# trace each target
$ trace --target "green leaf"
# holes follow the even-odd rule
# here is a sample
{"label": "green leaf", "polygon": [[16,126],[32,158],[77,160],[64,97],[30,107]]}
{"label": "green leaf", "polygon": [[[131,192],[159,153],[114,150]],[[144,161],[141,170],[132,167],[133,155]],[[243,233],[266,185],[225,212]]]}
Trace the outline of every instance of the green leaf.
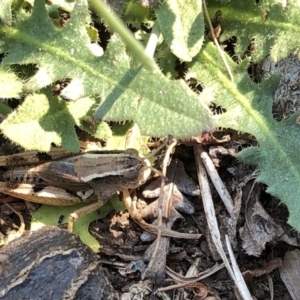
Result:
{"label": "green leaf", "polygon": [[151,9],[141,6],[137,1],[133,0],[127,0],[129,1],[125,1],[123,13],[122,17],[123,21],[127,23],[131,23],[135,24],[139,26],[141,22],[142,23],[147,23],[151,20],[153,13]]}
{"label": "green leaf", "polygon": [[110,128],[108,124],[104,122],[95,122],[91,116],[86,116],[88,117],[84,117],[80,122],[80,128],[83,130],[87,132],[94,137],[101,140],[101,139],[106,141],[112,137],[112,133]]}
{"label": "green leaf", "polygon": [[149,138],[141,135],[139,128],[136,123],[132,122],[127,122],[123,125],[115,123],[111,124],[111,130],[113,133],[112,137],[108,139],[104,148],[106,150],[124,150],[129,148],[133,148],[141,153],[145,153],[146,144]]}
{"label": "green leaf", "polygon": [[202,9],[202,1],[196,0],[166,0],[160,5],[154,8],[158,23],[159,23],[162,34],[174,55],[183,61],[191,61],[194,56],[200,51],[203,42],[204,34],[204,21]]}
{"label": "green leaf", "polygon": [[99,41],[99,36],[98,32],[96,28],[92,26],[87,26],[86,29],[91,41],[92,42],[97,43],[98,39]]}
{"label": "green leaf", "polygon": [[156,49],[155,58],[159,61],[159,65],[163,73],[167,78],[171,79],[175,79],[178,75],[178,74],[175,69],[177,58],[171,51],[168,45],[164,42],[163,43],[159,45]]}
{"label": "green leaf", "polygon": [[73,118],[75,122],[75,125],[79,126],[83,130],[87,132],[96,138],[104,140],[111,138],[112,134],[111,130],[109,126],[106,122],[96,121],[93,119],[92,115],[97,105],[97,100],[93,99],[87,97],[85,98],[81,98],[76,101],[70,102],[67,103],[67,108],[70,114]]}
{"label": "green leaf", "polygon": [[19,98],[23,95],[23,91],[22,90],[23,84],[22,82],[10,68],[6,67],[0,67],[0,98],[4,99],[15,98]]}
{"label": "green leaf", "polygon": [[[22,64],[35,64],[39,70],[24,85],[24,89],[28,92],[36,91],[63,78],[67,78],[71,80],[69,85],[62,90],[61,96],[68,99],[76,100],[74,105],[82,107],[80,112],[82,118],[84,113],[88,113],[93,105],[100,105],[94,114],[96,118],[105,121],[121,121],[134,120],[140,127],[142,134],[162,137],[169,133],[177,137],[189,137],[211,127],[211,115],[206,101],[200,101],[200,97],[191,91],[183,81],[176,82],[169,80],[159,71],[155,73],[140,68],[130,69],[130,58],[125,51],[125,47],[116,35],[112,36],[105,54],[101,57],[92,54],[90,40],[86,30],[86,22],[89,21],[88,9],[86,5],[76,4],[69,21],[64,27],[58,29],[53,26],[42,1],[35,1],[32,14],[20,12],[16,16],[12,27],[0,26],[0,34],[4,35],[6,57],[2,61],[2,65]],[[68,129],[71,137],[62,138],[62,129],[56,125],[67,121],[56,119],[62,116],[56,112],[51,118],[47,118],[47,127],[59,132],[47,132],[47,138],[41,139],[35,148],[44,151],[49,148],[49,143],[54,142],[58,145],[64,145],[67,149],[78,150],[78,145],[73,136],[74,131],[72,127],[77,121],[78,117],[69,105],[70,113],[67,118],[73,118]],[[34,126],[27,133],[33,135],[27,139],[36,142],[44,132],[40,130],[39,126]],[[5,134],[13,131],[4,128],[10,124],[7,120],[1,127]],[[24,141],[18,142],[16,135],[13,140],[22,145]],[[32,146],[26,145],[27,149],[32,149]],[[83,98],[84,105],[79,106]],[[23,105],[30,104],[25,101]],[[91,96],[88,101],[86,96]],[[37,118],[33,123],[38,123]],[[52,107],[56,105],[48,103]],[[24,109],[28,113],[28,108]]]}
{"label": "green leaf", "polygon": [[7,115],[12,112],[12,109],[6,104],[2,102],[0,102],[0,114],[5,115]]}
{"label": "green leaf", "polygon": [[75,121],[69,113],[68,111],[66,102],[50,95],[50,93],[38,93],[27,96],[20,108],[9,115],[7,119],[2,122],[0,128],[7,137],[14,142],[17,143],[27,150],[39,149],[44,152],[49,151],[52,143],[65,148],[71,152],[79,152],[79,145],[74,126]]}
{"label": "green leaf", "polygon": [[[36,211],[32,215],[31,230],[36,230],[44,226],[57,226],[59,222],[60,217],[63,216],[63,220],[62,224],[67,224],[69,215],[79,209],[88,205],[87,203],[80,203],[82,204],[67,206],[55,206],[43,205]],[[82,242],[89,246],[93,251],[98,252],[100,246],[97,240],[90,234],[88,229],[90,224],[91,223],[96,220],[104,218],[108,213],[114,209],[118,208],[125,209],[121,207],[116,205],[109,201],[96,211],[94,211],[78,219],[74,224],[73,233],[79,236]],[[115,202],[119,202],[119,200],[114,197],[111,201]]]}
{"label": "green leaf", "polygon": [[191,91],[183,81],[171,81],[167,79],[161,74],[157,74],[153,75],[142,69],[136,69],[129,72],[124,76],[121,83],[116,88],[100,105],[95,114],[96,118],[111,121],[115,121],[134,120],[139,126],[143,135],[162,137],[168,134],[174,135],[176,137],[189,137],[211,127],[210,112],[206,107],[206,103],[199,101],[199,97]]}
{"label": "green leaf", "polygon": [[289,1],[287,7],[282,8],[282,1],[278,0],[263,1],[259,1],[260,4],[256,4],[255,1],[232,1],[221,6],[219,0],[211,0],[208,6],[211,18],[219,8],[223,16],[221,24],[223,32],[220,38],[221,42],[233,36],[237,37],[237,41],[235,51],[238,56],[242,58],[249,45],[254,42],[252,57],[253,61],[257,62],[261,60],[270,53],[273,60],[276,61],[285,57],[299,47],[299,41],[296,37],[298,36],[300,28],[300,21],[299,17],[300,7],[299,1],[295,0]]}
{"label": "green leaf", "polygon": [[100,139],[107,139],[111,137],[111,131],[108,125],[103,122],[92,124],[95,128],[89,128],[89,125],[85,118],[94,108],[94,100],[87,98],[82,98],[74,102],[67,103],[66,101],[52,95],[50,89],[46,89],[38,93],[32,94],[26,97],[24,101],[20,107],[8,116],[8,118],[1,123],[0,128],[7,137],[14,142],[20,145],[27,150],[33,150],[38,149],[43,152],[48,152],[53,144],[60,146],[74,153],[79,152],[79,143],[77,135],[75,131],[75,125],[81,127],[95,136]]}
{"label": "green leaf", "polygon": [[257,164],[260,170],[260,174],[256,180],[268,185],[267,192],[278,198],[287,205],[290,213],[288,223],[300,232],[300,223],[299,218],[300,210],[300,206],[298,194],[298,188],[300,185],[300,161],[299,157],[300,139],[300,126],[296,124],[297,113],[287,120],[278,122],[273,118],[272,114],[273,94],[279,80],[278,76],[273,76],[259,84],[256,84],[251,80],[246,72],[248,61],[245,61],[239,65],[235,65],[227,55],[227,58],[234,73],[234,82],[231,82],[227,75],[216,49],[212,43],[208,43],[190,66],[190,75],[196,76],[205,86],[214,88],[216,95],[214,102],[226,109],[225,113],[216,116],[216,122],[219,126],[232,128],[238,131],[247,132],[255,136],[260,147],[251,147],[244,150],[237,157],[248,163]]}
{"label": "green leaf", "polygon": [[5,23],[8,25],[10,25],[12,21],[11,6],[12,0],[2,0],[0,3],[0,19]]}

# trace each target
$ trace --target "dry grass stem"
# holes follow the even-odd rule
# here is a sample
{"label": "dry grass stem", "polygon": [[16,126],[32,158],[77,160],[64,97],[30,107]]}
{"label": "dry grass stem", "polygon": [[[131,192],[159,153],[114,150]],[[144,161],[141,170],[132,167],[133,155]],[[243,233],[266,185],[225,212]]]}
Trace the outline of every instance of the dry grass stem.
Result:
{"label": "dry grass stem", "polygon": [[216,264],[211,268],[197,274],[195,274],[192,276],[183,276],[175,272],[171,269],[168,267],[166,267],[166,274],[168,274],[168,276],[179,282],[193,282],[201,280],[208,277],[222,269],[225,266],[223,262],[222,264]]}
{"label": "dry grass stem", "polygon": [[235,283],[244,300],[253,300],[249,292],[244,294],[244,289],[241,289],[239,281],[236,277],[235,273],[231,267],[228,260],[222,245],[220,233],[217,221],[214,207],[211,193],[209,183],[205,169],[204,165],[201,159],[201,154],[203,151],[202,147],[200,145],[194,146],[194,150],[197,168],[198,177],[199,183],[201,190],[202,200],[207,222],[209,231],[210,231],[211,237],[214,244],[218,253],[222,259],[231,277]]}
{"label": "dry grass stem", "polygon": [[240,294],[241,294],[242,298],[243,299],[247,299],[251,300],[252,298],[244,279],[244,278],[239,268],[237,263],[231,246],[230,241],[227,235],[225,235],[226,244],[230,259],[233,272],[235,276],[235,278],[234,280]]}
{"label": "dry grass stem", "polygon": [[225,185],[221,179],[211,159],[208,154],[204,151],[201,152],[201,157],[207,172],[213,184],[214,185],[226,208],[232,218],[235,218],[233,201]]}

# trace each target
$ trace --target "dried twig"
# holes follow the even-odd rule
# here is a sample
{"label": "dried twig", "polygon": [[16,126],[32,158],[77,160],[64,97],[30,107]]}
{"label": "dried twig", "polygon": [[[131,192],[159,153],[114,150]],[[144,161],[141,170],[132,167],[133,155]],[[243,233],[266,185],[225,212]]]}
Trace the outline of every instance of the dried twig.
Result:
{"label": "dried twig", "polygon": [[242,295],[243,299],[252,299],[252,298],[249,291],[244,279],[244,278],[239,268],[237,263],[231,246],[230,241],[227,235],[225,235],[226,244],[230,259],[233,272],[235,277],[234,280],[236,285],[238,289],[240,294]]}
{"label": "dried twig", "polygon": [[183,276],[175,272],[171,269],[168,267],[166,267],[166,272],[170,277],[179,282],[193,282],[201,280],[208,277],[222,269],[225,266],[224,263],[220,264],[221,265],[216,264],[211,268],[204,271],[195,275],[187,277],[188,276]]}
{"label": "dried twig", "polygon": [[200,155],[208,173],[210,178],[223,202],[232,218],[235,218],[233,202],[229,193],[226,187],[220,177],[211,159],[208,154],[204,151],[203,152],[202,150]]}
{"label": "dried twig", "polygon": [[203,299],[207,297],[208,291],[207,287],[203,284],[198,282],[192,282],[188,283],[181,283],[160,288],[157,289],[158,293],[159,292],[167,291],[180,288],[194,288],[196,291],[197,289],[199,290],[197,294],[198,299]]}
{"label": "dried twig", "polygon": [[203,151],[202,147],[200,145],[194,146],[194,150],[197,167],[198,177],[201,190],[203,206],[204,208],[209,230],[211,235],[212,240],[227,269],[231,277],[234,281],[240,293],[244,300],[251,300],[252,298],[249,292],[245,283],[244,282],[244,286],[240,286],[240,280],[236,278],[235,272],[232,269],[230,265],[222,245],[220,233],[217,221],[213,203],[211,194],[208,180],[203,163],[201,159],[201,154]]}

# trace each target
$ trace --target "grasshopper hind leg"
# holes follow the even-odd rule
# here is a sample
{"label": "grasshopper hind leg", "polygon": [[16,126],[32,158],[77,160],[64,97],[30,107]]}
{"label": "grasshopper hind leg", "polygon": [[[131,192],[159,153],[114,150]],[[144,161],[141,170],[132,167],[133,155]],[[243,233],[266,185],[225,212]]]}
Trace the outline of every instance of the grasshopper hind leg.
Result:
{"label": "grasshopper hind leg", "polygon": [[82,208],[81,208],[74,212],[70,214],[68,221],[68,231],[72,232],[73,230],[73,226],[75,221],[84,216],[96,210],[105,204],[106,201],[98,201],[96,202],[91,204]]}

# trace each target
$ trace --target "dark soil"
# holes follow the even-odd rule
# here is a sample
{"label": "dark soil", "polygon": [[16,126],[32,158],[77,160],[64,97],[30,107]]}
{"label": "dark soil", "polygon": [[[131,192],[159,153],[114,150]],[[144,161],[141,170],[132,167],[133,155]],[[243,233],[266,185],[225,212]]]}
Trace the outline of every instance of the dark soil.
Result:
{"label": "dark soil", "polygon": [[[142,242],[140,238],[143,231],[130,217],[128,213],[124,212],[112,212],[106,218],[92,224],[90,230],[99,241],[102,247],[100,254],[105,274],[114,288],[122,295],[127,292],[133,298],[133,293],[139,294],[140,299],[160,299],[160,294],[156,292],[157,288],[165,287],[176,283],[166,274],[161,282],[150,281],[144,281],[146,285],[138,291],[133,292],[131,287],[138,287],[141,282],[141,275],[143,268],[138,268],[137,261],[142,262],[144,253],[152,242]],[[210,241],[201,196],[188,197],[195,209],[193,215],[182,213],[183,218],[175,222],[173,230],[180,232],[203,234],[200,239],[195,240],[171,238],[166,264],[170,268],[184,277],[191,265],[197,261],[197,273],[201,272],[213,267],[217,263],[222,263]],[[264,186],[257,184],[251,189],[254,181],[250,180],[243,189],[242,205],[237,225],[236,243],[234,251],[239,267],[242,272],[250,270],[262,269],[269,263],[283,259],[286,252],[296,248],[280,240],[280,236],[275,236],[267,242],[265,248],[258,257],[248,255],[239,233],[239,229],[245,225],[245,212],[251,209],[246,204],[249,199],[249,193],[255,196],[262,204],[276,224],[280,225],[289,236],[293,235],[297,238],[297,233],[287,225],[288,212],[285,206],[276,199],[267,194]],[[245,177],[253,172],[254,167],[242,164],[230,155],[218,155],[214,157],[214,161],[218,165],[218,171],[230,194],[235,198],[237,184],[243,181]],[[258,277],[246,276],[247,284],[252,295],[259,299],[271,299],[269,281],[273,281],[274,299],[291,299],[287,290],[281,279],[277,267],[270,272]],[[226,269],[226,267],[201,281],[208,289],[212,299],[237,299],[235,287]],[[192,148],[184,145],[178,147],[173,157],[182,161],[188,174],[196,181],[197,177],[196,168]],[[10,232],[18,230],[19,218],[1,203],[0,230],[3,237]],[[224,222],[227,212],[213,186],[211,185],[214,202],[221,233],[224,228]],[[195,296],[192,289],[176,289],[168,292],[169,296],[180,295],[181,299],[200,299]],[[28,223],[30,215],[22,200],[12,204],[17,210],[22,212]],[[239,150],[247,146],[248,141],[244,144],[228,141],[221,146],[233,150]],[[206,145],[209,152],[210,146]]]}
{"label": "dark soil", "polygon": [[[93,225],[91,230],[96,232],[95,236],[99,239],[102,246],[101,258],[108,263],[103,265],[108,269],[106,274],[114,287],[121,293],[128,290],[128,286],[137,284],[141,279],[140,272],[130,274],[126,277],[120,275],[117,268],[111,267],[117,262],[128,263],[134,260],[140,260],[149,244],[140,240],[141,229],[132,221],[127,213],[114,212],[104,219]],[[201,197],[191,197],[190,199],[195,208],[195,213],[191,215],[184,214],[184,219],[176,222],[173,229],[179,232],[198,232],[204,235],[198,240],[171,239],[169,252],[167,256],[167,266],[184,276],[191,265],[199,258],[198,272],[211,268],[216,262],[221,263],[221,259],[216,261],[210,249],[210,243],[207,239],[207,226],[202,204]],[[270,262],[283,259],[286,252],[296,248],[291,246],[275,237],[272,241],[267,243],[265,248],[259,257],[247,255],[238,233],[236,237],[237,243],[235,250],[235,255],[241,271],[261,269]],[[247,277],[247,284],[252,295],[259,299],[271,299],[268,280],[272,279],[274,290],[274,299],[292,299],[280,277],[278,268],[267,274],[257,277]],[[238,182],[253,171],[253,167],[242,164],[232,157],[225,156],[220,158],[219,165],[220,174],[232,196],[234,197],[233,183]],[[207,286],[216,299],[237,299],[234,284],[225,268],[200,282]],[[287,234],[297,236],[295,232],[286,224],[288,212],[285,206],[276,199],[264,192],[265,187],[260,184],[260,191],[259,200],[276,223],[283,227]],[[192,148],[183,146],[178,148],[174,156],[180,158],[184,163],[187,171],[192,178],[197,178]],[[227,212],[218,196],[212,187],[215,202],[215,209],[219,218],[220,225]],[[167,276],[165,280],[158,284],[153,283],[152,293],[139,299],[160,299],[159,295],[154,297],[156,288],[176,283]],[[245,203],[243,202],[237,229],[245,225]],[[250,181],[248,185],[244,187],[243,201],[248,198],[248,194],[254,182]],[[237,168],[240,176],[234,176],[228,172],[228,168]],[[185,295],[183,299],[196,299],[191,292]],[[183,293],[179,290],[168,292],[170,296]],[[226,147],[233,147],[229,142]]]}

